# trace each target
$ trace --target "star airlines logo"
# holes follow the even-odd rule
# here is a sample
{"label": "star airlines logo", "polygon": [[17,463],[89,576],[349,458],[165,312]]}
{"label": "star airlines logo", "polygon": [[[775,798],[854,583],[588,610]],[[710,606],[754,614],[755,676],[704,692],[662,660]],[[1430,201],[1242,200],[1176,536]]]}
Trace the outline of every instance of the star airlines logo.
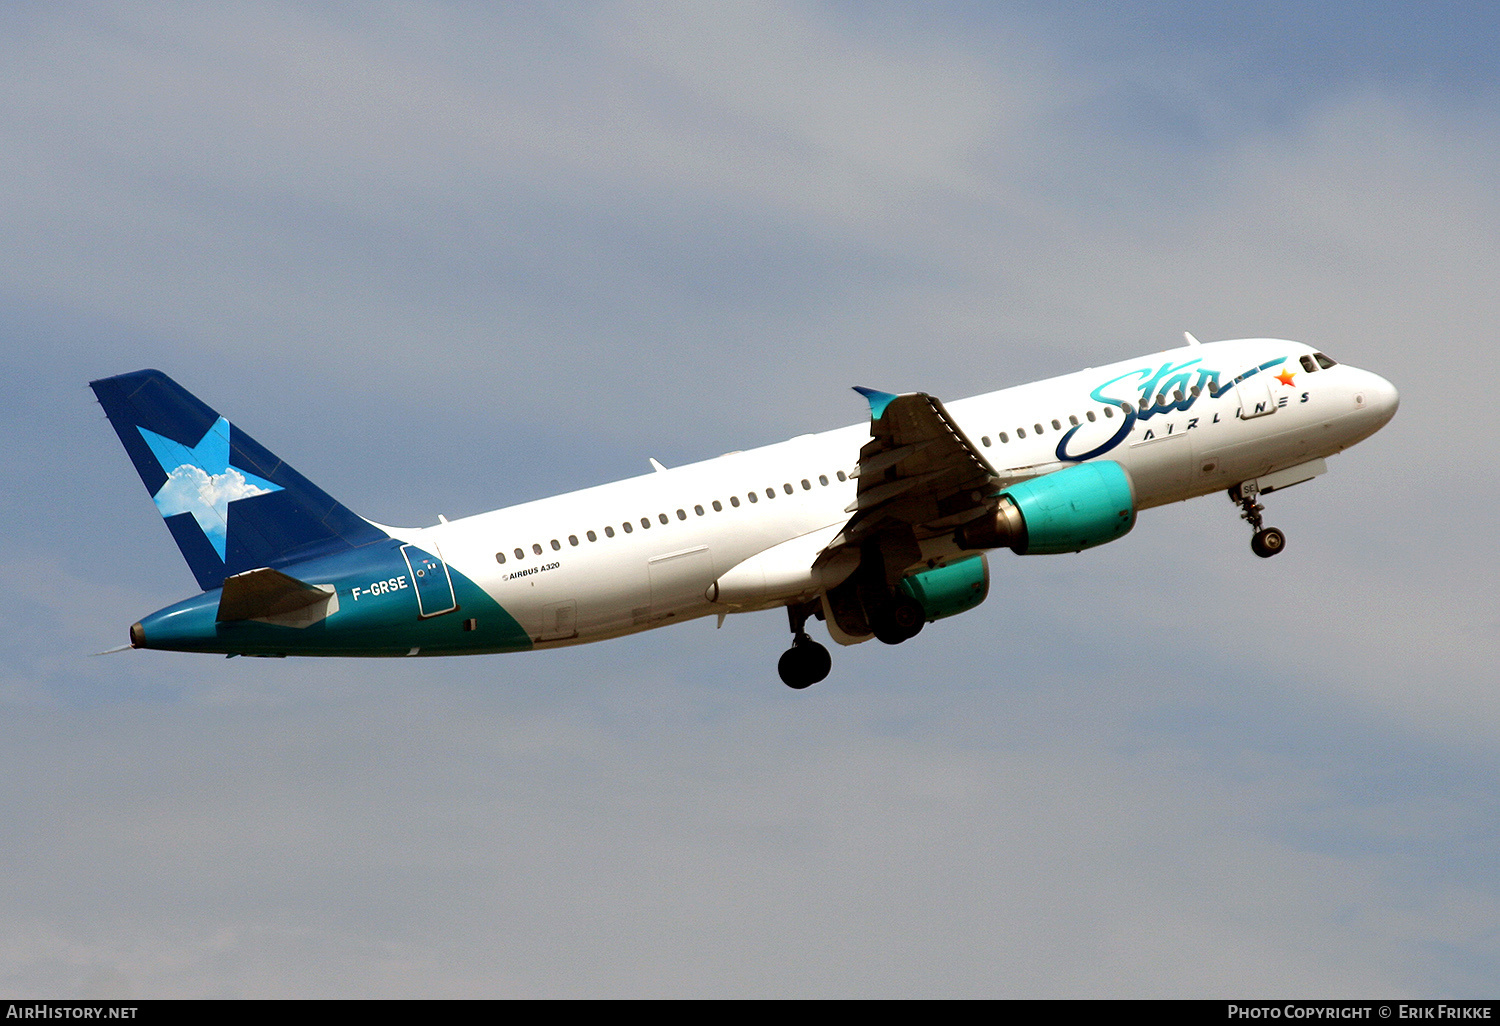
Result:
{"label": "star airlines logo", "polygon": [[1284,385],[1290,387],[1294,385],[1294,373],[1285,367],[1274,377]]}
{"label": "star airlines logo", "polygon": [[221,417],[194,446],[189,447],[142,427],[137,428],[168,479],[152,498],[164,519],[190,512],[222,561],[226,554],[228,505],[232,502],[281,490],[279,486],[256,475],[230,465],[229,422]]}

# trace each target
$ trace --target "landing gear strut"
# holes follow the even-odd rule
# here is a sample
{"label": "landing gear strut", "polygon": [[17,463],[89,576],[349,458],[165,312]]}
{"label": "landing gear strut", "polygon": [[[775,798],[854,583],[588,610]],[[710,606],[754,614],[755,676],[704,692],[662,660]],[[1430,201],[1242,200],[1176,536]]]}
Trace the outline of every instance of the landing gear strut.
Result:
{"label": "landing gear strut", "polygon": [[1265,507],[1258,502],[1259,490],[1257,481],[1248,481],[1229,489],[1229,498],[1242,508],[1241,518],[1248,522],[1254,531],[1251,543],[1252,550],[1257,556],[1268,558],[1277,554],[1285,548],[1286,536],[1279,528],[1264,527],[1262,517]]}
{"label": "landing gear strut", "polygon": [[831,670],[831,656],[825,647],[809,637],[805,630],[805,623],[815,607],[813,604],[787,606],[793,637],[793,646],[780,657],[778,670],[783,682],[793,689],[804,689],[825,679]]}
{"label": "landing gear strut", "polygon": [[915,599],[899,590],[897,583],[904,568],[920,558],[921,552],[913,535],[908,531],[905,536],[889,535],[866,544],[857,576],[857,589],[861,605],[871,633],[884,644],[897,645],[915,637],[925,626],[925,610]]}

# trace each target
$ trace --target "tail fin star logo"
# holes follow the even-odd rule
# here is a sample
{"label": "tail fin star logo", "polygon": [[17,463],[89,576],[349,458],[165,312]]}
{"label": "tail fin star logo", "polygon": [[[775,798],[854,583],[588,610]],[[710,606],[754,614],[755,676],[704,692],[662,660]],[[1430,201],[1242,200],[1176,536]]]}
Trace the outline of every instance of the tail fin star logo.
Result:
{"label": "tail fin star logo", "polygon": [[193,447],[189,447],[142,427],[137,428],[168,479],[152,498],[164,519],[186,512],[191,514],[222,561],[226,554],[228,505],[234,501],[282,490],[280,486],[230,464],[229,422],[222,416]]}

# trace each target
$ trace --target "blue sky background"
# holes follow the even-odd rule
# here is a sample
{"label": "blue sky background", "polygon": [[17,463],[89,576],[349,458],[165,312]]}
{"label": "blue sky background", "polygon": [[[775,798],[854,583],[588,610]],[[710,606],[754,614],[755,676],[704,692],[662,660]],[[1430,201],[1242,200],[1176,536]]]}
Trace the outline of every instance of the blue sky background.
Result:
{"label": "blue sky background", "polygon": [[[763,4],[9,5],[0,14],[0,298],[6,587],[0,597],[0,981],[11,994],[138,996],[312,995],[1493,996],[1500,988],[1496,536],[1495,281],[1500,280],[1500,34],[1492,5]],[[1127,540],[1077,557],[997,559],[989,602],[902,645],[837,650],[830,680],[796,695],[774,677],[786,622],[775,614],[704,621],[569,652],[440,661],[231,661],[147,653],[88,656],[123,642],[130,622],[193,591],[192,579],[88,390],[89,378],[162,367],[352,508],[383,523],[424,524],[719,453],[859,420],[855,384],[955,398],[1174,345],[1186,328],[1201,337],[1292,336],[1389,377],[1403,392],[1398,419],[1315,481],[1269,501],[1289,551],[1257,561],[1233,506],[1217,496],[1147,513]]]}

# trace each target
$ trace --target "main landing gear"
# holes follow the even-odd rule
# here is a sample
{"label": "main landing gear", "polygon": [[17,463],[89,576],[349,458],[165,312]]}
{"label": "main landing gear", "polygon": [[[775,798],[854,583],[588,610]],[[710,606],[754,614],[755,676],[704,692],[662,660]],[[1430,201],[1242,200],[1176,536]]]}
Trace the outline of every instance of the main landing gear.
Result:
{"label": "main landing gear", "polygon": [[1251,541],[1251,549],[1257,556],[1268,558],[1277,554],[1285,548],[1286,536],[1279,528],[1264,527],[1262,517],[1265,507],[1258,502],[1259,490],[1257,481],[1249,481],[1228,489],[1229,498],[1242,508],[1241,518],[1247,521],[1255,532]]}
{"label": "main landing gear", "polygon": [[805,630],[806,621],[816,607],[812,604],[787,606],[794,645],[781,656],[778,665],[778,670],[783,682],[793,689],[804,689],[825,679],[831,670],[831,656],[826,648],[809,637]]}
{"label": "main landing gear", "polygon": [[905,595],[897,595],[887,609],[881,610],[880,614],[872,618],[871,627],[876,638],[883,643],[890,645],[900,644],[916,636],[925,627],[925,611],[917,601]]}

